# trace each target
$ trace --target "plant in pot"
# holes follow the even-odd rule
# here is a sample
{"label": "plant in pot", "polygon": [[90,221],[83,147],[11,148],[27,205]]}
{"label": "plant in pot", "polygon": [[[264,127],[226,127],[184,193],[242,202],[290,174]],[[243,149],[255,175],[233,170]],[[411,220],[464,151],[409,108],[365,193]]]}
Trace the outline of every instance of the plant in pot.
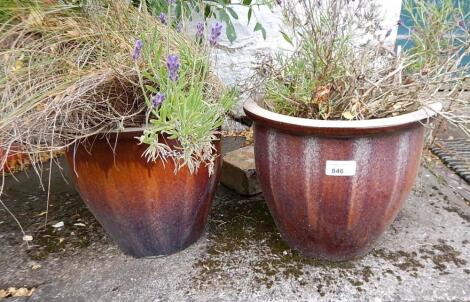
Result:
{"label": "plant in pot", "polygon": [[[415,181],[425,138],[425,125],[434,117],[439,116],[460,127],[468,134],[468,101],[458,97],[462,83],[469,75],[468,65],[462,63],[470,50],[469,18],[452,0],[408,2],[405,6],[416,25],[410,30],[407,48],[388,46],[386,40],[395,28],[381,28],[379,10],[373,1],[322,1],[306,0],[287,11],[294,25],[294,36],[288,40],[297,44],[294,53],[267,59],[260,68],[263,89],[257,101],[247,102],[244,107],[247,116],[254,121],[255,155],[258,176],[270,211],[284,240],[294,249],[309,257],[328,260],[349,260],[367,253],[392,222],[403,205]],[[404,26],[399,20],[396,26]]]}
{"label": "plant in pot", "polygon": [[[220,172],[220,129],[226,112],[232,104],[233,94],[223,88],[210,71],[208,42],[194,43],[186,36],[163,24],[146,12],[134,7],[125,1],[100,1],[78,6],[58,4],[15,5],[10,11],[13,16],[2,26],[0,39],[2,64],[1,84],[1,109],[0,133],[2,147],[7,148],[19,141],[23,150],[39,170],[38,154],[65,149],[70,173],[81,196],[93,214],[125,253],[135,256],[166,255],[182,250],[197,240],[202,233],[215,192]],[[218,23],[209,38],[212,45],[216,43],[221,31]]]}

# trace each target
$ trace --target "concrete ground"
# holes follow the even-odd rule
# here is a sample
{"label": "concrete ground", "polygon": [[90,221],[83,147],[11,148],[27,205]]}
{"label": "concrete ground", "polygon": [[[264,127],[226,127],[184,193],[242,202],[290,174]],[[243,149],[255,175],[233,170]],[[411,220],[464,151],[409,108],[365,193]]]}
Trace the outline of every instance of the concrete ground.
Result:
{"label": "concrete ground", "polygon": [[[301,301],[403,301],[445,300],[470,301],[470,223],[469,188],[456,176],[432,158],[426,162],[430,169],[424,168],[408,201],[396,220],[371,253],[359,260],[340,263],[321,262],[304,258],[287,247],[282,241],[269,214],[262,196],[244,198],[221,186],[218,191],[206,232],[198,242],[186,250],[171,256],[160,258],[134,259],[121,253],[88,211],[73,188],[63,180],[57,168],[53,174],[48,226],[44,228],[46,194],[39,185],[35,175],[18,174],[19,183],[10,178],[7,183],[4,201],[20,220],[26,232],[34,237],[28,249],[19,229],[6,211],[0,208],[0,290],[10,287],[35,288],[31,297],[5,298],[5,301],[262,301],[296,300]],[[52,227],[61,221],[65,225],[60,228]]]}

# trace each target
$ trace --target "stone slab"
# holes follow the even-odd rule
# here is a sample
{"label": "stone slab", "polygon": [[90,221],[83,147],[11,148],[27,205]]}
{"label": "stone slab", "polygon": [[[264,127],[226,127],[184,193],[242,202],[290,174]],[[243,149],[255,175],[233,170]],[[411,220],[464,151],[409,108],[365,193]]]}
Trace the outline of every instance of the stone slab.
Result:
{"label": "stone slab", "polygon": [[221,177],[221,183],[227,187],[242,195],[249,196],[255,195],[261,193],[260,185],[257,176],[254,157],[254,150],[253,146],[247,146],[228,153],[224,156]]}

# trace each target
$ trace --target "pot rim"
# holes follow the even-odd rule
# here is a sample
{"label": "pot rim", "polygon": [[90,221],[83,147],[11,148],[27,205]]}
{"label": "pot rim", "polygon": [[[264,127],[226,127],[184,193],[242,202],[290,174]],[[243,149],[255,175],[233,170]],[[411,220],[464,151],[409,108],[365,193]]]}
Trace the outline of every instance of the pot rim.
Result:
{"label": "pot rim", "polygon": [[145,125],[143,125],[139,127],[125,127],[121,129],[116,129],[112,131],[106,132],[109,133],[127,133],[138,132],[142,132],[148,129],[150,129],[150,127]]}
{"label": "pot rim", "polygon": [[125,127],[121,129],[117,129],[110,131],[106,132],[102,132],[102,133],[107,134],[112,134],[116,133],[118,134],[123,133],[127,133],[142,132],[146,130],[151,129],[151,126],[147,125],[141,125],[143,126],[135,127]]}
{"label": "pot rim", "polygon": [[322,120],[302,118],[289,116],[273,112],[263,108],[254,101],[249,99],[243,106],[245,112],[253,121],[262,123],[278,129],[299,132],[337,132],[338,135],[360,132],[373,133],[404,128],[415,123],[423,124],[424,121],[428,121],[436,116],[442,109],[442,103],[439,102],[433,103],[416,111],[392,117],[364,120],[354,120],[350,121],[342,120]]}

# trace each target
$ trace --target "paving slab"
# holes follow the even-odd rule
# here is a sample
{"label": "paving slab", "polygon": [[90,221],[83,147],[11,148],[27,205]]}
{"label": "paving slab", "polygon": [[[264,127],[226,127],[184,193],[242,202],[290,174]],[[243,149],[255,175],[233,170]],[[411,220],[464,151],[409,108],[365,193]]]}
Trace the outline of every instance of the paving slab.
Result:
{"label": "paving slab", "polygon": [[[64,181],[57,168],[52,176],[53,189],[50,202],[47,227],[43,228],[46,195],[30,170],[29,178],[24,174],[17,175],[22,184],[8,178],[3,200],[22,222],[26,232],[34,237],[29,249],[22,240],[22,233],[4,210],[0,208],[0,289],[11,287],[36,288],[30,298],[6,298],[5,301],[330,301],[470,301],[470,210],[456,190],[468,190],[468,187],[450,186],[434,172],[424,169],[408,201],[396,220],[371,253],[359,260],[338,263],[324,262],[307,259],[287,247],[278,233],[261,194],[251,198],[242,197],[221,186],[218,191],[205,234],[198,242],[182,252],[167,257],[136,259],[122,254],[90,214],[71,185]],[[65,227],[55,228],[51,226],[62,221]]]}

